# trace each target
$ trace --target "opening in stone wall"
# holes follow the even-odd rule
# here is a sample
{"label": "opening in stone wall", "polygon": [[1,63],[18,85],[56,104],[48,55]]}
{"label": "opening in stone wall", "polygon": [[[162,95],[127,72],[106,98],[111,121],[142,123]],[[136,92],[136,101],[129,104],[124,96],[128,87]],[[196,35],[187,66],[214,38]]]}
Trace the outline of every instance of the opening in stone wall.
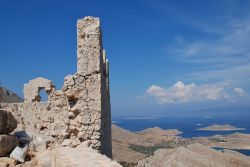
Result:
{"label": "opening in stone wall", "polygon": [[48,95],[44,88],[42,88],[39,90],[39,94],[40,98],[39,102],[47,102],[48,100]]}
{"label": "opening in stone wall", "polygon": [[74,107],[77,102],[77,99],[75,98],[70,98],[69,100],[68,98],[68,103],[70,107],[70,108]]}

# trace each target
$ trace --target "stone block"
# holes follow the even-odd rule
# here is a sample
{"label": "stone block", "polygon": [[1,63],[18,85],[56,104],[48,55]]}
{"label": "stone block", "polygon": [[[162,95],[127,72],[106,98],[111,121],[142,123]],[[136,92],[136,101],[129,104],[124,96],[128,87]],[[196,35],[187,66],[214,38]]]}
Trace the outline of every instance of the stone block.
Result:
{"label": "stone block", "polygon": [[18,145],[18,141],[16,137],[12,135],[0,135],[0,157],[5,156],[9,153]]}
{"label": "stone block", "polygon": [[8,134],[12,132],[17,126],[17,121],[14,117],[11,112],[4,110],[0,110],[0,134]]}
{"label": "stone block", "polygon": [[16,147],[12,152],[10,155],[10,157],[18,161],[23,163],[25,161],[25,157],[27,153],[28,149],[28,146],[26,146],[22,148],[20,147]]}

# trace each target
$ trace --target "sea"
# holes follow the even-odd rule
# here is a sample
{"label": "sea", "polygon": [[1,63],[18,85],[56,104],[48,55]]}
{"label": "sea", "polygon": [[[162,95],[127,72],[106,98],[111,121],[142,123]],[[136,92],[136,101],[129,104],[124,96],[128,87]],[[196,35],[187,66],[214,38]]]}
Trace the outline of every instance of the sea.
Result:
{"label": "sea", "polygon": [[[127,129],[131,131],[139,131],[148,128],[155,127],[159,127],[163,129],[177,129],[183,133],[179,135],[185,138],[200,137],[206,137],[216,135],[225,135],[235,133],[237,132],[242,133],[249,133],[250,135],[250,118],[248,117],[214,117],[210,116],[196,117],[185,117],[175,116],[171,116],[169,117],[117,117],[113,118],[112,122],[123,128]],[[245,128],[245,130],[225,131],[206,131],[198,130],[196,129],[209,126],[214,124],[229,124],[238,128]]]}
{"label": "sea", "polygon": [[[241,115],[243,116],[237,115],[239,116],[233,116],[229,117],[225,116],[167,116],[159,117],[155,116],[145,117],[115,117],[112,119],[112,123],[131,131],[139,131],[148,128],[155,127],[159,127],[163,129],[176,129],[182,132],[179,136],[184,138],[201,137],[206,137],[216,135],[226,135],[236,133],[246,133],[250,134],[250,116]],[[229,124],[238,128],[245,128],[245,130],[225,131],[207,131],[197,130],[197,129],[209,126],[214,124]],[[246,155],[250,156],[250,150],[234,150],[240,152]],[[218,147],[214,149],[219,149]]]}

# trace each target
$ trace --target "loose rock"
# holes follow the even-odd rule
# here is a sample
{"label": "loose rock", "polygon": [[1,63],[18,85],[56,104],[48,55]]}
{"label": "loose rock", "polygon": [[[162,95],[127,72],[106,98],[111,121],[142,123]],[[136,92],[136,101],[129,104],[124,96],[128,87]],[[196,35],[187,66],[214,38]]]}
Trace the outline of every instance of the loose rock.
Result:
{"label": "loose rock", "polygon": [[15,148],[18,144],[17,138],[16,138],[12,135],[0,135],[0,157],[5,156]]}
{"label": "loose rock", "polygon": [[25,148],[17,147],[15,148],[10,155],[10,157],[20,162],[24,162],[25,161],[25,157],[27,153],[28,147],[28,146],[23,147]]}
{"label": "loose rock", "polygon": [[0,110],[0,134],[8,134],[12,132],[17,126],[17,121],[14,117],[11,112],[4,110]]}

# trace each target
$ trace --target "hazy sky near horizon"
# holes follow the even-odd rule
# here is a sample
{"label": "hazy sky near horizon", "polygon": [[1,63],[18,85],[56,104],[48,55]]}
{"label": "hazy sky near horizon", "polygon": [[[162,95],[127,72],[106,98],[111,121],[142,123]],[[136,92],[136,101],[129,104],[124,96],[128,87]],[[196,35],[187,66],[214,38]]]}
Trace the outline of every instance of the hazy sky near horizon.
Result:
{"label": "hazy sky near horizon", "polygon": [[0,82],[6,87],[22,96],[23,84],[31,79],[41,76],[53,80],[59,90],[62,86],[64,77],[69,74],[74,74],[76,70],[76,20],[89,15],[100,17],[102,23],[103,41],[110,63],[111,97],[113,115],[151,115],[173,111],[188,111],[212,108],[225,108],[229,107],[240,108],[245,107],[250,108],[250,12],[250,1],[246,0],[191,0],[187,1],[181,0],[109,0],[105,1],[97,0],[86,1],[82,0],[39,0],[25,0],[21,1],[15,0],[1,0],[0,5],[0,55],[1,59],[0,72]]}

